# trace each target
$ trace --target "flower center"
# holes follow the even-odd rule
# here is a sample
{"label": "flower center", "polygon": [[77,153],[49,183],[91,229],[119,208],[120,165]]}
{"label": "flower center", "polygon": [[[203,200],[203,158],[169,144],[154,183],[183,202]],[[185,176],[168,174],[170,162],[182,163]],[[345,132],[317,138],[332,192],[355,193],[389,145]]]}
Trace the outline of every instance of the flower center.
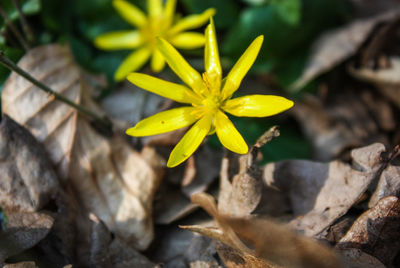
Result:
{"label": "flower center", "polygon": [[159,16],[161,17],[155,17],[151,18],[147,24],[141,29],[142,34],[144,37],[148,46],[150,49],[154,49],[156,47],[157,37],[167,38],[166,37],[166,33],[168,29],[168,25],[167,20],[164,16]]}
{"label": "flower center", "polygon": [[220,104],[218,98],[210,96],[202,100],[201,105],[202,103],[203,108],[206,113],[216,113],[219,108]]}

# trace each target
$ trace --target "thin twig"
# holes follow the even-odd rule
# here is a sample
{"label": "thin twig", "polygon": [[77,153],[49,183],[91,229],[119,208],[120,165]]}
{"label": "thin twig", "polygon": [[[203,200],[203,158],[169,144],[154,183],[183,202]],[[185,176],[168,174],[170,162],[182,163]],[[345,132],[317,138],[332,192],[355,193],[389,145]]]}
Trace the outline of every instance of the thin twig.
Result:
{"label": "thin twig", "polygon": [[28,80],[39,88],[55,97],[58,100],[74,108],[81,113],[90,117],[94,120],[94,123],[99,124],[105,129],[110,130],[112,129],[112,123],[105,117],[101,117],[94,112],[90,110],[85,107],[74,102],[62,95],[54,91],[50,88],[39,81],[23,70],[8,58],[4,54],[0,49],[0,63],[12,71],[14,71],[23,77]]}
{"label": "thin twig", "polygon": [[22,27],[24,33],[27,38],[28,42],[32,43],[34,41],[34,37],[33,32],[22,10],[19,0],[13,0],[14,5],[16,8],[19,15],[20,20]]}
{"label": "thin twig", "polygon": [[0,14],[3,18],[5,22],[6,25],[9,26],[10,30],[14,33],[15,36],[21,44],[23,46],[24,50],[28,51],[30,47],[29,45],[22,35],[10,19],[8,15],[1,5],[0,6]]}

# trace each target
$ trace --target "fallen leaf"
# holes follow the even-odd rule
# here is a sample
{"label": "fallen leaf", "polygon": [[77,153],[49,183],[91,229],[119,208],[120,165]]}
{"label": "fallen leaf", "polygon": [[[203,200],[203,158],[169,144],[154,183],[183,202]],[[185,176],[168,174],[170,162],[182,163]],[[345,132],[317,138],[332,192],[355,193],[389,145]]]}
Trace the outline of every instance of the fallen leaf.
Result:
{"label": "fallen leaf", "polygon": [[130,246],[122,241],[118,238],[113,238],[105,225],[94,214],[90,214],[90,218],[93,224],[91,237],[90,264],[93,267],[104,267],[127,268],[142,268],[151,268],[155,267],[155,264],[149,261],[146,257],[142,255]]}
{"label": "fallen leaf", "polygon": [[37,268],[38,266],[33,262],[18,262],[20,263],[7,264],[2,267],[4,268]]}
{"label": "fallen leaf", "polygon": [[43,207],[51,198],[55,196],[59,188],[58,179],[42,147],[30,133],[11,119],[8,115],[4,114],[0,126],[0,174],[2,174],[2,178],[0,182],[0,206],[7,210],[22,211],[36,211]]}
{"label": "fallen leaf", "polygon": [[159,263],[163,263],[165,267],[189,267],[185,257],[185,253],[191,243],[191,241],[196,234],[179,228],[175,225],[171,225],[169,226],[159,226],[157,234],[157,242],[152,252],[150,258],[154,261]]}
{"label": "fallen leaf", "polygon": [[[159,184],[162,174],[162,166],[166,164],[154,151],[147,149],[142,154],[131,149],[125,139],[117,134],[112,138],[107,138],[96,132],[85,117],[80,115],[72,108],[56,100],[52,97],[38,89],[23,78],[13,73],[5,83],[2,93],[2,106],[4,111],[29,130],[43,144],[64,182],[70,184],[78,194],[78,199],[84,209],[95,214],[106,224],[108,228],[118,236],[133,244],[139,249],[145,249],[153,239],[152,208],[153,196]],[[19,66],[51,88],[76,102],[84,105],[95,111],[100,115],[104,114],[89,97],[88,86],[83,79],[79,68],[73,61],[68,48],[57,45],[49,45],[36,48],[28,52],[19,62]]]}
{"label": "fallen leaf", "polygon": [[399,0],[351,0],[350,2],[352,3],[354,11],[354,16],[359,17],[367,17],[385,12],[392,9],[400,3]]}
{"label": "fallen leaf", "polygon": [[155,224],[169,224],[175,221],[180,219],[194,211],[198,206],[194,204],[192,204],[188,198],[182,194],[180,190],[173,190],[175,191],[170,190],[162,195],[159,199],[155,200],[154,210],[155,220]]}
{"label": "fallen leaf", "polygon": [[53,224],[53,218],[43,213],[31,212],[7,212],[8,221],[6,230],[0,233],[0,263],[4,262],[7,258],[18,254],[25,250],[34,246],[48,234]]}
{"label": "fallen leaf", "polygon": [[204,193],[200,193],[192,196],[192,202],[196,203],[206,210],[215,220],[219,227],[219,230],[214,230],[198,226],[184,227],[208,236],[221,242],[233,249],[224,248],[220,255],[228,267],[274,267],[278,266],[289,267],[342,267],[337,258],[334,251],[308,238],[300,236],[295,234],[286,227],[281,226],[269,220],[251,217],[233,217],[222,214],[218,212],[214,199],[210,196]]}
{"label": "fallen leaf", "polygon": [[330,70],[350,57],[355,54],[360,47],[365,41],[373,30],[376,25],[387,22],[397,17],[400,13],[400,9],[393,8],[389,11],[369,18],[358,19],[340,28],[327,33],[320,37],[315,43],[311,52],[311,55],[301,77],[293,83],[291,87],[294,90],[298,90],[304,87],[306,84],[319,75]]}
{"label": "fallen leaf", "polygon": [[388,98],[400,109],[400,58],[393,56],[394,57],[389,57],[388,62],[389,67],[376,69],[366,66],[360,68],[356,68],[350,65],[348,69],[350,73],[355,77],[363,81],[369,82],[375,85],[382,94]]}
{"label": "fallen leaf", "polygon": [[190,264],[190,268],[216,268],[220,267],[217,261],[213,255],[217,254],[215,244],[213,240],[207,237],[203,236],[196,236],[192,238],[189,246],[186,251],[184,255],[185,261]]}
{"label": "fallen leaf", "polygon": [[346,266],[344,267],[353,268],[386,268],[386,266],[384,265],[378,260],[372,256],[364,252],[359,249],[353,248],[348,248],[350,249],[345,249],[338,251],[341,253],[342,259],[344,263]]}
{"label": "fallen leaf", "polygon": [[[380,129],[389,127],[390,131],[394,130],[396,123],[394,113],[388,103],[378,96],[370,96],[371,92],[365,91],[360,92],[344,91],[339,94],[335,94],[330,97],[324,102],[319,98],[310,95],[297,103],[292,111],[292,115],[299,121],[303,131],[313,143],[314,151],[313,158],[318,160],[327,161],[339,156],[351,148],[356,148],[376,142],[380,142],[389,145],[388,136]],[[373,102],[367,100],[372,98]],[[385,122],[380,123],[384,118]]]}
{"label": "fallen leaf", "polygon": [[379,179],[378,184],[371,197],[368,205],[370,208],[375,206],[378,202],[380,200],[385,197],[390,196],[400,196],[400,167],[396,166],[389,165],[382,173]]}
{"label": "fallen leaf", "polygon": [[101,105],[105,112],[115,121],[120,122],[118,125],[120,129],[124,131],[128,128],[133,126],[142,119],[157,113],[160,106],[165,99],[155,94],[152,94],[136,86],[129,82],[124,82],[123,85],[101,101]]}
{"label": "fallen leaf", "polygon": [[382,144],[372,144],[372,145],[358,149],[352,151],[353,167],[339,161],[334,161],[327,163],[320,163],[307,160],[289,160],[266,165],[264,169],[264,180],[267,185],[272,185],[276,187],[286,194],[290,201],[291,207],[295,216],[302,216],[292,220],[291,225],[295,229],[311,237],[317,235],[332,224],[335,220],[344,215],[364,193],[375,178],[382,164],[380,160],[380,154],[386,150]]}
{"label": "fallen leaf", "polygon": [[218,210],[220,213],[232,216],[246,216],[251,214],[259,204],[262,197],[262,172],[258,166],[257,161],[257,156],[259,149],[271,140],[280,134],[276,126],[274,126],[258,139],[255,145],[250,148],[249,152],[245,155],[241,156],[238,160],[239,172],[235,175],[234,175],[231,183],[229,169],[233,166],[237,166],[235,159],[229,159],[228,157],[224,157],[221,168],[220,177],[220,190],[218,200]]}
{"label": "fallen leaf", "polygon": [[336,247],[340,249],[353,248],[357,248],[375,257],[384,264],[390,267],[400,250],[400,236],[398,231],[400,227],[400,202],[398,198],[394,196],[389,196],[382,199],[372,208],[363,213],[354,223],[343,238],[339,242]]}
{"label": "fallen leaf", "polygon": [[[222,155],[221,151],[217,150],[211,148],[205,144],[206,145],[201,146],[194,157],[193,166],[191,170],[189,166],[187,166],[184,178],[182,182],[182,192],[188,197],[189,197],[196,193],[201,192],[208,190],[209,186],[215,181],[219,174],[220,166]],[[192,173],[191,175],[188,173]]]}

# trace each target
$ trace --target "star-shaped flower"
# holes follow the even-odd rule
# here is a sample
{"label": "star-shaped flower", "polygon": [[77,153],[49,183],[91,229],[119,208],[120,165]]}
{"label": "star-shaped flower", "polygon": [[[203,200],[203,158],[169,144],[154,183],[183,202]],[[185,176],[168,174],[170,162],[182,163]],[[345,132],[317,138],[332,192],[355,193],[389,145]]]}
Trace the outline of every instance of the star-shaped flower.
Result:
{"label": "star-shaped flower", "polygon": [[224,112],[241,117],[264,117],[274,115],[293,107],[293,102],[283,97],[270,95],[249,95],[232,99],[232,95],[239,87],[243,78],[253,64],[260,50],[263,40],[263,36],[257,37],[250,45],[230,71],[226,78],[222,79],[222,73],[214,25],[212,20],[207,27],[205,33],[206,38],[205,51],[205,72],[201,75],[186,62],[176,49],[164,39],[160,38],[158,42],[158,48],[171,68],[182,80],[187,85],[182,85],[169,82],[142,73],[131,73],[126,77],[131,83],[151,92],[178,102],[191,104],[193,106],[170,109],[140,121],[135,127],[127,129],[126,134],[134,136],[148,136],[168,132],[194,124],[175,147],[171,153],[167,165],[169,167],[177,166],[193,154],[206,136],[215,132],[223,146],[236,153],[243,154],[248,153],[248,146],[229,118]]}
{"label": "star-shaped flower", "polygon": [[103,34],[97,37],[94,42],[98,48],[106,50],[135,49],[122,63],[115,73],[115,80],[119,81],[124,79],[128,74],[141,68],[148,60],[151,56],[151,67],[154,72],[159,72],[165,67],[165,61],[157,46],[157,38],[161,37],[167,40],[177,48],[188,49],[192,49],[201,47],[205,44],[205,39],[203,34],[196,32],[187,31],[201,26],[206,23],[215,12],[215,10],[211,8],[198,15],[191,15],[178,20],[174,23],[176,18],[175,14],[176,0],[167,0],[165,6],[162,5],[162,0],[147,0],[147,8],[149,13],[147,17],[139,8],[124,0],[114,0],[113,5],[123,19],[137,28],[137,30],[129,30],[117,31]]}

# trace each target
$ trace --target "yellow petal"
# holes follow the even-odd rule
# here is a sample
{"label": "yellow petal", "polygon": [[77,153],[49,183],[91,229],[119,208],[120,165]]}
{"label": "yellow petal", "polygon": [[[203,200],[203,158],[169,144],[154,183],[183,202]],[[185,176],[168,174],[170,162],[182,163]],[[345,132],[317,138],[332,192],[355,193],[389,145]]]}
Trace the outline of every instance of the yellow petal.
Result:
{"label": "yellow petal", "polygon": [[142,120],[133,127],[126,130],[126,134],[137,137],[142,136],[147,136],[160,134],[168,132],[191,125],[199,118],[194,115],[196,108],[192,107],[181,107],[161,112]]}
{"label": "yellow petal", "polygon": [[162,0],[147,0],[147,6],[148,12],[151,17],[158,17],[162,15]]}
{"label": "yellow petal", "polygon": [[137,30],[130,30],[126,31],[119,31],[107,33],[101,35],[97,37],[94,41],[95,44],[98,48],[106,50],[132,49],[136,48],[143,43],[141,36]]}
{"label": "yellow petal", "polygon": [[147,20],[146,16],[140,9],[128,2],[123,0],[114,0],[113,3],[114,8],[116,9],[123,19],[124,19],[128,22],[137,27],[141,27],[147,24]]}
{"label": "yellow petal", "polygon": [[271,116],[277,114],[286,110],[290,108],[294,105],[293,101],[287,99],[283,97],[271,95],[249,95],[226,101],[223,107],[222,106],[223,110],[233,115],[241,117],[241,116],[248,117],[262,117]]}
{"label": "yellow petal", "polygon": [[242,80],[256,59],[263,42],[263,36],[261,35],[256,38],[250,45],[236,63],[231,70],[226,78],[226,81],[222,90],[223,98],[224,99],[230,98],[233,94],[239,87]]}
{"label": "yellow petal", "polygon": [[168,160],[167,167],[174,167],[178,165],[184,161],[194,153],[194,152],[199,146],[209,131],[211,126],[211,116],[208,115],[203,117],[197,122],[195,124],[183,137],[180,141],[175,147],[172,151]]}
{"label": "yellow petal", "polygon": [[153,52],[152,58],[151,61],[151,67],[153,71],[153,72],[157,73],[161,71],[164,67],[165,65],[165,61],[161,53],[156,49]]}
{"label": "yellow petal", "polygon": [[166,4],[165,5],[164,14],[167,19],[168,23],[167,21],[168,24],[166,28],[169,28],[173,21],[176,7],[176,4],[177,0],[167,0]]}
{"label": "yellow petal", "polygon": [[198,72],[188,64],[188,63],[174,47],[165,40],[161,38],[159,38],[157,43],[159,51],[163,54],[164,58],[170,67],[182,80],[185,83],[192,88],[195,92],[200,93],[202,88],[202,82],[203,84],[202,78]]}
{"label": "yellow petal", "polygon": [[216,115],[215,122],[215,126],[217,135],[219,139],[223,146],[232,151],[241,154],[246,154],[248,151],[248,147],[246,143],[241,135],[237,130],[233,124],[226,115],[222,111],[218,111]]}
{"label": "yellow petal", "polygon": [[127,77],[128,80],[137,86],[151,92],[178,102],[185,103],[200,103],[201,99],[191,90],[185,86],[170,82],[159,79],[145,74],[139,73],[130,73]]}
{"label": "yellow petal", "polygon": [[205,56],[204,54],[205,62],[205,69],[209,80],[214,86],[213,88],[219,91],[221,81],[222,71],[219,55],[215,28],[214,23],[211,17],[210,22],[205,31],[206,44],[205,45]]}
{"label": "yellow petal", "polygon": [[137,70],[141,68],[146,62],[149,58],[151,53],[149,49],[145,48],[142,48],[130,54],[122,63],[117,70],[114,76],[114,77],[116,81],[120,81],[124,79],[129,73]]}
{"label": "yellow petal", "polygon": [[193,49],[198,48],[203,46],[205,42],[205,38],[203,34],[195,32],[186,32],[178,34],[169,40],[174,47],[181,49]]}
{"label": "yellow petal", "polygon": [[209,8],[202,13],[200,14],[192,15],[185,17],[179,21],[170,29],[169,34],[174,35],[180,32],[200,27],[206,23],[209,19],[210,17],[214,15],[216,11],[215,10],[214,8]]}

